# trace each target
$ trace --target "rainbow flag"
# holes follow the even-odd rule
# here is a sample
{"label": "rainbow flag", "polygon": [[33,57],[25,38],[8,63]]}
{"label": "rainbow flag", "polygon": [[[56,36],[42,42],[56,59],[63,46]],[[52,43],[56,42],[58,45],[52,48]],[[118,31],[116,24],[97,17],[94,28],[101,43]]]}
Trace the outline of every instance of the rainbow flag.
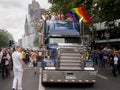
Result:
{"label": "rainbow flag", "polygon": [[76,21],[80,21],[78,20],[83,17],[83,22],[87,22],[90,23],[91,21],[91,20],[88,16],[86,11],[84,7],[80,7],[78,8],[74,8],[70,10],[67,14],[68,17],[68,14],[71,14],[75,20],[76,17]]}
{"label": "rainbow flag", "polygon": [[70,11],[65,15],[68,17],[73,17],[73,21],[75,22],[79,22],[79,19],[76,14],[74,14]]}

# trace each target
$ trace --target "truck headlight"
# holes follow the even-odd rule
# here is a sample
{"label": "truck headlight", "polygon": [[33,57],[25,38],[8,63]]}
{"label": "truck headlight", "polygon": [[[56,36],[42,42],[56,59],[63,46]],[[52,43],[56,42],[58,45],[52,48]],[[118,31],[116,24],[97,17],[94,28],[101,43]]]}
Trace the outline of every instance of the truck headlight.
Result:
{"label": "truck headlight", "polygon": [[53,67],[45,67],[45,69],[49,69],[53,70],[57,68]]}
{"label": "truck headlight", "polygon": [[47,62],[46,65],[46,67],[54,67],[54,62]]}
{"label": "truck headlight", "polygon": [[93,61],[89,60],[85,60],[84,63],[84,70],[95,70],[93,63]]}
{"label": "truck headlight", "polygon": [[54,63],[55,62],[47,62],[45,68],[46,69],[56,69]]}
{"label": "truck headlight", "polygon": [[93,67],[84,67],[84,70],[95,70],[95,68]]}

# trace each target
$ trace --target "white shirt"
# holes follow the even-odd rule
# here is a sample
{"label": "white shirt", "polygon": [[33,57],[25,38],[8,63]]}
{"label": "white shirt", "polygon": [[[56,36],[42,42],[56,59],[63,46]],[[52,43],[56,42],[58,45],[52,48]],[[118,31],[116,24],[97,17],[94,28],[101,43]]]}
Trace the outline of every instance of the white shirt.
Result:
{"label": "white shirt", "polygon": [[22,57],[22,54],[20,52],[16,51],[12,54],[13,64],[13,68],[22,69],[23,68],[22,65],[21,61]]}
{"label": "white shirt", "polygon": [[114,57],[114,64],[117,65],[118,63],[118,57]]}
{"label": "white shirt", "polygon": [[56,20],[56,19],[55,15],[52,15],[51,18],[51,20]]}

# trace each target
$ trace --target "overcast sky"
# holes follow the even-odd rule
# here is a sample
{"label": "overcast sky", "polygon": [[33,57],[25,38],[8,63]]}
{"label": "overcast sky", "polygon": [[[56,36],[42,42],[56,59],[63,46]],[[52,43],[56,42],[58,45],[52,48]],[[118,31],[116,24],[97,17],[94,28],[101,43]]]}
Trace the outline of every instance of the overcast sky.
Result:
{"label": "overcast sky", "polygon": [[[9,31],[7,32],[10,32],[13,36],[16,41],[21,38],[24,33],[24,27],[25,17],[27,13],[28,15],[28,4],[31,4],[32,2],[32,0],[0,0],[0,29],[5,29]],[[50,3],[49,5],[47,1],[49,0],[35,0],[38,1],[42,9],[43,8],[47,9],[50,7]]]}

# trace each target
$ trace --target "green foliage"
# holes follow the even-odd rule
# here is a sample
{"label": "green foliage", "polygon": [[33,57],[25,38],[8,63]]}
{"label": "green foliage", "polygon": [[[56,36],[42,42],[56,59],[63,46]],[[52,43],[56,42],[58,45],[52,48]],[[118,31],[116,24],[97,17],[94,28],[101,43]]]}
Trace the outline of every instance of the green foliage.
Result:
{"label": "green foliage", "polygon": [[52,7],[50,9],[51,12],[57,12],[55,13],[62,12],[65,14],[71,9],[77,7],[83,6],[85,7],[87,12],[89,16],[90,17],[94,15],[95,15],[95,18],[93,19],[91,24],[85,23],[84,26],[84,33],[86,34],[90,34],[91,31],[95,31],[97,29],[92,25],[95,23],[102,22],[100,23],[105,22],[105,24],[108,29],[113,28],[115,28],[116,27],[115,22],[118,19],[120,19],[120,0],[49,0],[54,2],[52,2]]}
{"label": "green foliage", "polygon": [[58,12],[56,13],[61,12],[66,13],[71,9],[75,7],[77,7],[81,6],[81,3],[85,0],[52,0],[54,1],[52,7],[50,9],[51,12]]}
{"label": "green foliage", "polygon": [[[115,20],[120,19],[120,10],[119,8],[120,4],[120,0],[48,0],[53,4],[51,8],[50,9],[51,12],[61,12],[66,13],[71,9],[75,7],[77,7],[84,6],[86,9],[89,15],[92,16],[94,13],[96,16],[95,22],[101,22],[106,21],[107,25],[108,24],[115,21]],[[96,3],[96,7],[95,5]]]}
{"label": "green foliage", "polygon": [[[74,8],[84,6],[85,7],[87,11],[89,16],[93,16],[91,14],[91,9],[89,9],[93,7],[92,6],[93,0],[49,0],[54,2],[53,3],[51,2],[52,3],[52,7],[50,9],[51,12],[57,12],[55,13],[62,12],[65,14],[71,9]],[[84,24],[84,29],[86,34],[90,33],[89,24]]]}
{"label": "green foliage", "polygon": [[33,41],[35,47],[39,46],[39,37],[38,37],[34,39],[34,43]]}
{"label": "green foliage", "polygon": [[0,47],[5,47],[9,46],[9,40],[13,40],[13,39],[12,35],[5,30],[4,29],[0,29]]}
{"label": "green foliage", "polygon": [[108,26],[108,28],[115,27],[115,20],[120,19],[120,9],[119,8],[120,4],[120,0],[95,0],[95,3],[97,3],[97,7],[96,7],[95,11],[97,11],[96,15],[99,17],[99,22],[104,22],[105,21],[106,22],[106,26]]}

